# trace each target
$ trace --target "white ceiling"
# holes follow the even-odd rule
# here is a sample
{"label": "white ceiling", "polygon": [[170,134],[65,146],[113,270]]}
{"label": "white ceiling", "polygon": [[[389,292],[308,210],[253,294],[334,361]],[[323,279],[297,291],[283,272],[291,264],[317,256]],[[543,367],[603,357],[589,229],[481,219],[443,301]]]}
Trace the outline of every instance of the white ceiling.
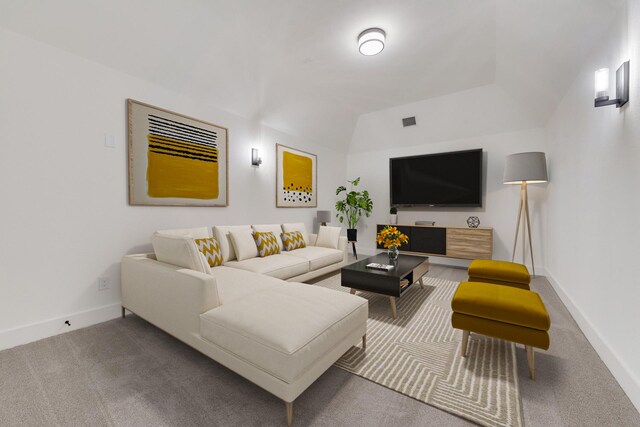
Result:
{"label": "white ceiling", "polygon": [[[543,125],[573,78],[588,51],[606,31],[625,0],[268,0],[163,0],[60,0],[54,1],[0,0],[0,26],[7,28],[182,93],[206,100],[214,105],[289,133],[308,138],[330,147],[346,151],[359,115],[366,113],[494,83],[499,84],[530,113],[533,121]],[[374,25],[385,29],[388,37],[385,50],[379,56],[365,57],[358,53],[356,39],[359,32]]]}

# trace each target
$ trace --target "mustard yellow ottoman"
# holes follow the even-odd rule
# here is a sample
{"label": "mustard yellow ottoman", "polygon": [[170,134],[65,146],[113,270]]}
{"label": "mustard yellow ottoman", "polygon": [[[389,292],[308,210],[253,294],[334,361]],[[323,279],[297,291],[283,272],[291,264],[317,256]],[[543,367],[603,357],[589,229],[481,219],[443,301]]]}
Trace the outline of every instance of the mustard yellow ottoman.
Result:
{"label": "mustard yellow ottoman", "polygon": [[526,265],[511,262],[494,260],[473,260],[468,268],[469,282],[483,282],[511,286],[523,289],[530,290],[529,286],[531,278]]}
{"label": "mustard yellow ottoman", "polygon": [[550,319],[546,309],[539,295],[534,292],[509,286],[504,286],[478,282],[461,282],[452,298],[452,327],[463,331],[463,337],[461,349],[461,355],[466,358],[468,339],[471,332],[522,344],[526,347],[530,378],[535,380],[534,347],[546,350],[549,348],[549,337]]}

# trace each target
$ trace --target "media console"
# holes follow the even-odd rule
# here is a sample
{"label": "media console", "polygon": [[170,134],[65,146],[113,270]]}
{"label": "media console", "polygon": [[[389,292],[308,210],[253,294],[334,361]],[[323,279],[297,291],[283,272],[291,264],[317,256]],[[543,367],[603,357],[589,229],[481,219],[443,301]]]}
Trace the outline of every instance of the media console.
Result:
{"label": "media console", "polygon": [[[491,259],[493,246],[493,229],[488,227],[469,228],[465,227],[447,227],[416,225],[393,225],[409,237],[409,243],[401,247],[401,253],[421,255],[429,255],[465,259]],[[381,231],[387,224],[377,224],[377,232]],[[378,249],[384,249],[381,245],[377,245]]]}

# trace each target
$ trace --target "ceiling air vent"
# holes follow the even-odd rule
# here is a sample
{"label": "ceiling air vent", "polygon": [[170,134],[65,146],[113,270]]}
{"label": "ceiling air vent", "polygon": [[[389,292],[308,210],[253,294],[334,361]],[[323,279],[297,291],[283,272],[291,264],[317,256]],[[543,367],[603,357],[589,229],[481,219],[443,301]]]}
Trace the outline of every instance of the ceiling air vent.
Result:
{"label": "ceiling air vent", "polygon": [[413,126],[416,125],[416,120],[415,116],[410,117],[404,118],[402,120],[403,127]]}

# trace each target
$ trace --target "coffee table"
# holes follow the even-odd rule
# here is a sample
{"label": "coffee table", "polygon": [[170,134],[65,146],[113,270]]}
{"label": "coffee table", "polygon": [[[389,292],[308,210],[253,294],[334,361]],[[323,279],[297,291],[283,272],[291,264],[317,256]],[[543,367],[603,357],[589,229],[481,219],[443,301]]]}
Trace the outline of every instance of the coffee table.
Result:
{"label": "coffee table", "polygon": [[[387,254],[383,253],[346,266],[341,269],[341,286],[352,288],[350,293],[355,294],[356,290],[370,292],[388,296],[393,319],[397,319],[396,299],[418,280],[421,288],[425,288],[422,278],[429,270],[429,257],[400,254],[392,270],[387,271],[371,269],[365,266],[370,263],[391,264]],[[402,289],[399,283],[405,278],[409,279],[409,284]]]}

